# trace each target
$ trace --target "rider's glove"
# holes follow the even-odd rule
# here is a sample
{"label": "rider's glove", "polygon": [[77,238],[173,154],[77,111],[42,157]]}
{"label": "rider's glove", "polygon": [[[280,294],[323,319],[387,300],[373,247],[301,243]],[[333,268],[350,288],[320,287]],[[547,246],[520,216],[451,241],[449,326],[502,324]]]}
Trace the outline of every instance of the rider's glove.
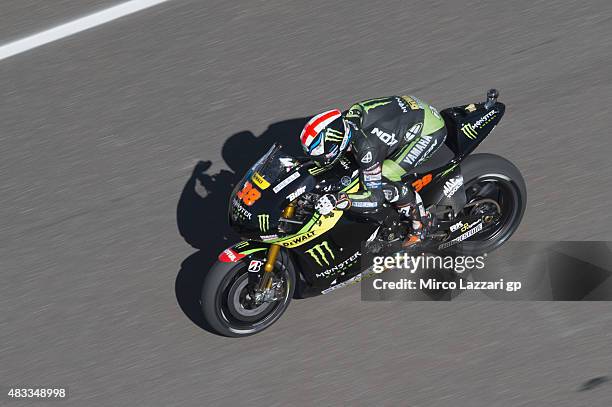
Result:
{"label": "rider's glove", "polygon": [[325,194],[319,199],[315,205],[316,210],[323,215],[331,213],[335,208],[345,210],[350,207],[350,201],[345,193],[341,193],[337,195],[331,194]]}

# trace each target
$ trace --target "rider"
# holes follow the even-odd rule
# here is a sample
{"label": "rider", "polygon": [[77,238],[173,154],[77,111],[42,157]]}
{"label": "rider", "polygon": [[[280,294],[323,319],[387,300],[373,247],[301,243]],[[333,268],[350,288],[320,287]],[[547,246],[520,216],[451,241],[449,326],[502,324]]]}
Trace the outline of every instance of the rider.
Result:
{"label": "rider", "polygon": [[324,215],[336,208],[349,210],[362,216],[376,219],[377,214],[385,201],[391,202],[402,215],[412,220],[412,230],[404,245],[410,245],[420,242],[424,237],[431,222],[430,214],[426,212],[418,193],[401,182],[401,178],[430,157],[444,142],[446,135],[444,122],[437,110],[413,96],[391,96],[366,100],[355,104],[346,112],[335,109],[318,114],[308,121],[300,136],[302,146],[307,155],[320,166],[330,169],[345,153],[350,152],[359,164],[361,187],[358,193],[351,194],[341,193],[323,195],[317,203],[315,208]]}

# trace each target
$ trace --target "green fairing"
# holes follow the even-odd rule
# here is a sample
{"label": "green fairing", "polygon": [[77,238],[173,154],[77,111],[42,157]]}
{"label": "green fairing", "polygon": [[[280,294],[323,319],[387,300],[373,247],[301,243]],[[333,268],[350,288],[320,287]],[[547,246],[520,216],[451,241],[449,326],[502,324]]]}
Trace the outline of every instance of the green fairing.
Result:
{"label": "green fairing", "polygon": [[420,135],[427,135],[431,134],[440,129],[444,127],[444,120],[440,117],[436,117],[431,110],[430,106],[426,105],[424,108],[424,120],[423,129]]}

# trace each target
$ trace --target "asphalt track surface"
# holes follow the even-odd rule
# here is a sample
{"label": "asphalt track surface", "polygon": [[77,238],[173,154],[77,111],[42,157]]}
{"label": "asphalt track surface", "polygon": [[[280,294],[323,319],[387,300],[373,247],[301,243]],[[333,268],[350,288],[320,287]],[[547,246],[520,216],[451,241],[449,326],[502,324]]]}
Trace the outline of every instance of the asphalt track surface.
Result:
{"label": "asphalt track surface", "polygon": [[[198,283],[211,260],[234,239],[223,222],[229,186],[273,139],[296,144],[300,119],[332,106],[346,107],[356,99],[409,92],[440,107],[482,100],[487,87],[498,87],[508,108],[503,121],[478,150],[505,155],[521,169],[529,185],[528,211],[515,240],[612,240],[610,202],[612,187],[610,108],[612,99],[612,5],[609,1],[329,2],[245,1],[241,2],[176,0],[0,61],[0,277],[0,386],[68,385],[71,399],[56,405],[95,406],[290,405],[531,406],[609,406],[612,402],[612,384],[579,391],[592,378],[612,375],[612,313],[609,303],[411,302],[361,302],[358,287],[345,288],[327,296],[294,302],[278,323],[261,334],[238,340],[216,336],[203,329],[196,302]],[[2,2],[1,44],[118,2],[44,1]],[[187,239],[202,250],[193,249],[177,231],[177,205]],[[199,180],[190,177],[198,160],[205,160]]]}

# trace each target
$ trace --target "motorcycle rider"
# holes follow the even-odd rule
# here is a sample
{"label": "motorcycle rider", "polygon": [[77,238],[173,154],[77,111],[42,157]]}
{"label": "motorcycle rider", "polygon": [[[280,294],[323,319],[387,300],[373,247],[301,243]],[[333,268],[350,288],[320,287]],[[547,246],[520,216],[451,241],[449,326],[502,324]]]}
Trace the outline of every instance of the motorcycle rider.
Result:
{"label": "motorcycle rider", "polygon": [[300,136],[302,146],[305,152],[315,163],[324,168],[331,168],[344,154],[351,153],[360,167],[360,192],[351,194],[342,193],[322,195],[315,208],[324,215],[336,208],[351,211],[361,216],[376,219],[384,202],[391,202],[401,215],[412,220],[412,230],[403,245],[408,246],[418,243],[424,238],[431,223],[431,216],[425,210],[418,194],[412,187],[401,182],[401,178],[430,157],[443,144],[446,137],[446,129],[442,118],[436,109],[413,96],[391,96],[366,100],[355,104],[344,113],[337,109],[322,112],[309,120]]}

